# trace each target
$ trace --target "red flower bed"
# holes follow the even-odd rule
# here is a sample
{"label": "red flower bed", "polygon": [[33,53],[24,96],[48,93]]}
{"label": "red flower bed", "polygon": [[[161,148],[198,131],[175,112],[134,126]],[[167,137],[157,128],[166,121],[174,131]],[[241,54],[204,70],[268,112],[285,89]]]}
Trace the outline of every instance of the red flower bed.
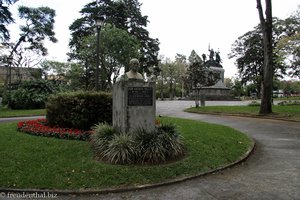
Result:
{"label": "red flower bed", "polygon": [[84,131],[76,129],[63,128],[55,127],[50,127],[46,125],[47,123],[46,119],[38,119],[36,120],[22,121],[18,123],[17,127],[19,131],[34,135],[41,136],[49,137],[53,137],[65,139],[70,139],[81,140],[85,141],[89,139],[89,137],[92,133],[92,131]]}

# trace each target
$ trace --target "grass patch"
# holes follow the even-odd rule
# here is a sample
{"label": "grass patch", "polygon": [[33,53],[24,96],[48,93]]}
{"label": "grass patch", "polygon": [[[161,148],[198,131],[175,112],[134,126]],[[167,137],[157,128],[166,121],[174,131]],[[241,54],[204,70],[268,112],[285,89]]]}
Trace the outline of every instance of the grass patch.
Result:
{"label": "grass patch", "polygon": [[274,101],[279,101],[286,100],[284,101],[296,100],[300,100],[300,97],[298,96],[293,96],[289,97],[282,97],[274,98],[273,97]]}
{"label": "grass patch", "polygon": [[4,107],[0,107],[0,118],[11,117],[16,117],[33,116],[38,116],[47,114],[45,109],[37,109],[21,110],[14,110]]}
{"label": "grass patch", "polygon": [[0,124],[0,168],[1,172],[0,187],[9,188],[74,189],[96,189],[117,187],[124,186],[132,186],[160,182],[188,175],[193,175],[226,165],[238,159],[248,150],[251,145],[251,140],[245,135],[233,129],[228,127],[190,120],[173,118],[162,118],[161,122],[172,123],[176,124],[184,137],[184,141],[188,149],[187,156],[182,160],[163,165],[154,166],[114,165],[100,162],[93,159],[92,151],[88,142],[78,141],[64,140],[34,136],[22,133],[16,131],[16,123],[10,123]]}
{"label": "grass patch", "polygon": [[[260,116],[259,111],[260,107],[258,106],[206,106],[204,107],[200,107],[196,108],[194,107],[186,109],[185,111],[194,113],[207,114],[224,114],[237,115],[256,116]],[[300,121],[300,106],[298,105],[281,106],[273,105],[272,110],[273,108],[273,113],[269,115],[270,117],[287,119],[289,120]]]}

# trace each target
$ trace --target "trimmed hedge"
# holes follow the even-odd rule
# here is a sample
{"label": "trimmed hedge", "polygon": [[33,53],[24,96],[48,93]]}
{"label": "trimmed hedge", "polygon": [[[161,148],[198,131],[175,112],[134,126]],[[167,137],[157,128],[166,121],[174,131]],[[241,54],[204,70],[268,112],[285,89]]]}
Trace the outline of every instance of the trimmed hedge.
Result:
{"label": "trimmed hedge", "polygon": [[104,122],[111,124],[112,122],[112,96],[110,93],[98,92],[72,92],[70,93],[62,93],[55,95],[50,96],[46,105],[46,116],[49,126],[55,126],[67,128],[72,128],[84,130],[90,130],[93,125]]}

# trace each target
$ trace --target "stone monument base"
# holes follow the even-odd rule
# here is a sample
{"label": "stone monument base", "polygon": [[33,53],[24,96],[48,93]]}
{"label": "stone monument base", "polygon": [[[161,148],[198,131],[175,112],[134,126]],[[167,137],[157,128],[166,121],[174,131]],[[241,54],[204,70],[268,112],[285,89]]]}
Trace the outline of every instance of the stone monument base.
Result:
{"label": "stone monument base", "polygon": [[231,90],[228,88],[209,87],[208,87],[204,87],[200,89],[200,95],[205,94],[205,99],[208,100],[232,100],[235,98],[231,96],[230,93]]}
{"label": "stone monument base", "polygon": [[137,129],[144,129],[150,131],[155,129],[156,100],[155,95],[155,82],[146,82],[138,80],[130,80],[126,81],[120,81],[113,85],[113,126],[118,129],[122,132],[128,132],[133,131]]}
{"label": "stone monument base", "polygon": [[210,69],[220,74],[220,79],[215,85],[207,87],[202,87],[200,90],[200,95],[205,94],[205,99],[208,100],[232,100],[234,99],[230,94],[231,89],[226,87],[224,83],[224,74],[225,70],[223,68],[217,67],[210,67]]}

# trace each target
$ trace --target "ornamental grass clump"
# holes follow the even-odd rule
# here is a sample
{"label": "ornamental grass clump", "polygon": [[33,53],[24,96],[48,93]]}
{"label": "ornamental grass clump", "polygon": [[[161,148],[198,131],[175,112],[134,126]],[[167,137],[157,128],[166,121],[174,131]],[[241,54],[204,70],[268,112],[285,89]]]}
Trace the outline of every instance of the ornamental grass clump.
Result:
{"label": "ornamental grass clump", "polygon": [[163,144],[167,150],[167,157],[171,159],[176,159],[183,156],[185,153],[185,147],[183,142],[183,138],[178,132],[174,124],[167,124],[163,126],[159,126],[157,129],[158,135],[161,135],[160,139],[162,140]]}
{"label": "ornamental grass clump", "polygon": [[137,148],[140,153],[138,160],[139,163],[146,164],[152,164],[163,163],[168,161],[175,160],[179,158],[184,156],[185,152],[185,148],[182,139],[183,139],[177,131],[175,126],[170,124],[164,124],[159,127],[158,125],[154,131],[148,132],[145,130],[137,130],[136,135],[137,144]]}
{"label": "ornamental grass clump", "polygon": [[136,147],[135,143],[134,138],[131,134],[125,133],[121,133],[119,134],[114,134],[113,138],[110,141],[108,147],[104,152],[104,157],[103,155],[104,160],[105,160],[111,163],[118,164],[130,164],[134,163],[136,155],[135,147]]}
{"label": "ornamental grass clump", "polygon": [[93,129],[93,133],[90,138],[90,139],[92,146],[93,149],[96,155],[96,157],[104,157],[105,153],[105,152],[108,148],[109,143],[112,139],[115,134],[117,134],[117,130],[115,129],[111,126],[106,123],[101,123],[99,124],[94,126]]}
{"label": "ornamental grass clump", "polygon": [[174,125],[159,125],[152,131],[148,131],[144,129],[139,129],[126,133],[121,133],[109,125],[105,124],[100,124],[94,127],[94,133],[91,137],[92,148],[93,148],[96,158],[103,161],[115,164],[158,164],[181,159],[185,154],[186,149],[183,142],[183,137],[179,134]]}
{"label": "ornamental grass clump", "polygon": [[137,146],[137,151],[139,151],[138,162],[143,164],[150,163],[148,164],[162,163],[167,161],[167,150],[165,146],[164,147],[162,138],[163,139],[161,134],[157,134],[157,133],[156,129],[155,131],[148,132],[142,129],[138,130],[137,130],[136,134]]}

